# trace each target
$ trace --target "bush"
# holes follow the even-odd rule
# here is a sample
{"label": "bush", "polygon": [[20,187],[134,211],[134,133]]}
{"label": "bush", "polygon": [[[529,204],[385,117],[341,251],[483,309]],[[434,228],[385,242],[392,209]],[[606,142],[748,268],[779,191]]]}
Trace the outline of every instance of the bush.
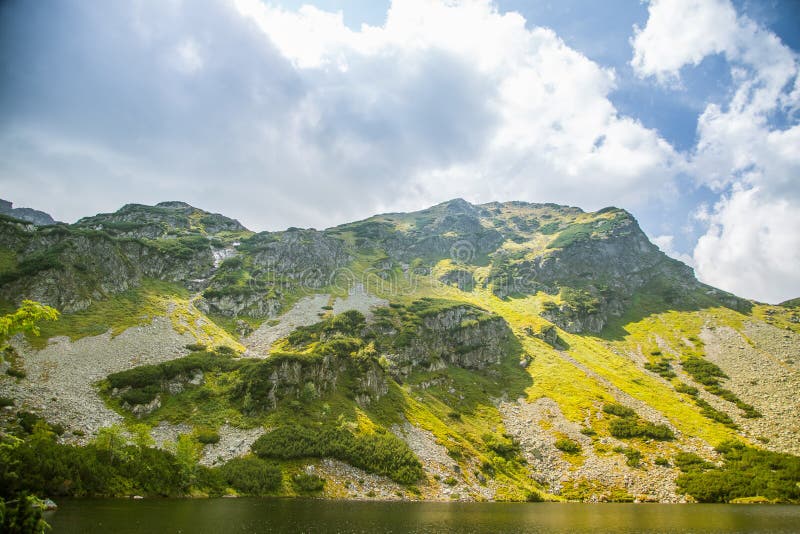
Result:
{"label": "bush", "polygon": [[568,454],[578,454],[581,452],[581,448],[579,444],[571,439],[565,438],[560,438],[554,444],[557,449]]}
{"label": "bush", "polygon": [[707,386],[717,385],[720,378],[729,378],[717,365],[704,359],[696,357],[690,357],[682,362],[683,369],[698,382]]}
{"label": "bush", "polygon": [[670,463],[668,459],[663,457],[657,457],[654,461],[655,464],[659,466],[666,467],[670,467]]}
{"label": "bush", "polygon": [[657,425],[652,423],[639,421],[633,418],[623,418],[612,420],[609,426],[611,435],[619,439],[643,437],[663,441],[674,439],[674,433],[666,426],[662,424]]}
{"label": "bush", "polygon": [[240,493],[248,495],[259,496],[275,492],[280,488],[282,480],[282,473],[280,467],[273,463],[251,456],[230,460],[218,469],[224,481]]}
{"label": "bush", "polygon": [[701,502],[728,502],[738,499],[760,497],[773,501],[799,503],[800,499],[800,486],[797,482],[800,478],[800,457],[753,448],[734,441],[729,441],[718,446],[717,451],[724,457],[724,466],[717,467],[707,463],[693,455],[686,455],[680,463],[676,455],[676,464],[685,472],[677,478],[676,483],[679,488]]}
{"label": "bush", "polygon": [[637,450],[632,448],[621,447],[617,447],[613,450],[626,456],[626,465],[636,468],[640,465],[642,456],[641,452]]}
{"label": "bush", "polygon": [[632,409],[616,403],[611,403],[603,406],[603,411],[608,414],[616,415],[616,416],[625,418],[628,417],[632,417],[636,415]]}
{"label": "bush", "polygon": [[346,429],[332,426],[325,426],[313,428],[296,425],[286,425],[260,437],[250,449],[261,458],[293,459],[300,458],[320,458],[329,457],[338,459],[369,472],[387,476],[397,482],[404,484],[414,483],[423,476],[422,466],[406,443],[390,433],[355,434]]}
{"label": "bush", "polygon": [[321,491],[324,487],[326,481],[318,476],[311,474],[304,473],[293,476],[292,480],[293,484],[297,491],[305,493],[311,493]]}
{"label": "bush", "polygon": [[120,395],[121,400],[122,400],[130,405],[146,405],[153,401],[160,391],[160,388],[152,386],[148,386],[141,389],[131,389],[124,392]]}
{"label": "bush", "polygon": [[25,371],[24,370],[12,367],[10,367],[6,370],[6,374],[13,377],[21,379],[25,378],[27,375]]}
{"label": "bush", "polygon": [[220,442],[220,436],[216,430],[208,428],[204,428],[196,431],[196,437],[199,442],[203,444],[214,444]]}
{"label": "bush", "polygon": [[0,397],[0,408],[9,406],[13,406],[16,404],[15,403],[14,399],[7,397]]}
{"label": "bush", "polygon": [[493,434],[485,434],[482,438],[488,449],[492,451],[496,454],[508,460],[512,459],[518,455],[520,450],[519,445],[511,439],[503,437],[499,437]]}

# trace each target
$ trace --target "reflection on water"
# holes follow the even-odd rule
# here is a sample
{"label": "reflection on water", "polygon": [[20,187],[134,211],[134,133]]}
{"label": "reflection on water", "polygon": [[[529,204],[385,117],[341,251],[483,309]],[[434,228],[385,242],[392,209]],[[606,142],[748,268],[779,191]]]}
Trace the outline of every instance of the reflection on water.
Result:
{"label": "reflection on water", "polygon": [[61,502],[59,511],[46,514],[54,533],[112,532],[117,533],[248,533],[252,532],[363,533],[596,533],[600,532],[629,533],[651,532],[668,533],[768,532],[773,533],[795,533],[800,527],[800,506],[623,504],[495,503],[431,503],[253,499],[244,499],[162,500],[77,500]]}

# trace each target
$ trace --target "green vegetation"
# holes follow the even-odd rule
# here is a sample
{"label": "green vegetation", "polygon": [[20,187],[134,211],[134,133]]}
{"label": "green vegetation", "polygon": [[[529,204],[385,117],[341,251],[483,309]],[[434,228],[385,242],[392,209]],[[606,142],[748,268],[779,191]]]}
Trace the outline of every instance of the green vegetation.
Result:
{"label": "green vegetation", "polygon": [[234,458],[223,465],[218,469],[223,480],[240,494],[258,496],[273,494],[280,489],[282,481],[282,472],[280,467],[276,464],[265,461],[253,456],[248,456],[240,458]]}
{"label": "green vegetation", "polygon": [[344,428],[327,425],[316,428],[304,427],[297,425],[287,425],[276,429],[258,439],[251,448],[256,455],[263,458],[291,459],[300,458],[318,458],[329,457],[339,459],[369,472],[384,475],[402,484],[411,484],[422,478],[423,473],[421,465],[406,443],[389,432],[365,433],[354,433]]}
{"label": "green vegetation", "polygon": [[106,380],[104,390],[107,394],[113,389],[124,390],[120,396],[122,400],[132,405],[149,403],[162,391],[167,383],[176,377],[189,375],[198,371],[206,372],[215,371],[233,371],[252,361],[234,359],[228,354],[205,352],[194,352],[185,357],[154,365],[145,365],[109,375]]}
{"label": "green vegetation", "polygon": [[[706,390],[713,394],[733,403],[744,412],[743,415],[748,418],[757,418],[763,415],[751,405],[744,402],[736,395],[732,391],[719,387],[719,380],[728,378],[726,374],[715,364],[706,360],[692,356],[682,362],[683,368],[698,382],[704,385]],[[709,410],[710,406],[701,406],[712,419],[719,420],[718,416]]]}
{"label": "green vegetation", "polygon": [[115,336],[131,327],[149,324],[154,317],[167,315],[167,307],[175,297],[182,298],[188,297],[188,291],[177,284],[153,280],[144,279],[139,286],[117,294],[107,299],[94,302],[89,308],[78,312],[62,315],[61,320],[50,324],[43,325],[39,334],[33,333],[28,336],[28,341],[36,348],[40,349],[45,347],[48,339],[55,336],[67,336],[73,341],[86,336],[98,335],[110,330]]}
{"label": "green vegetation", "polygon": [[560,438],[556,440],[554,445],[557,449],[568,454],[579,454],[581,450],[580,444],[568,438]]}
{"label": "green vegetation", "polygon": [[609,424],[609,430],[611,435],[619,439],[634,438],[648,438],[663,441],[673,440],[675,437],[671,429],[665,425],[661,424],[656,424],[640,419],[633,410],[618,404],[606,404],[603,408],[604,412],[617,416],[617,418],[611,420]]}
{"label": "green vegetation", "polygon": [[633,448],[627,447],[616,447],[612,450],[615,452],[623,454],[626,458],[626,465],[636,468],[640,466],[642,457],[642,453],[638,450]]}
{"label": "green vegetation", "polygon": [[301,493],[315,493],[321,491],[325,485],[325,480],[316,475],[307,473],[301,473],[292,477],[292,483],[296,490]]}
{"label": "green vegetation", "polygon": [[684,454],[676,456],[675,463],[683,472],[676,481],[679,488],[701,502],[730,502],[738,499],[760,497],[773,502],[800,503],[800,457],[753,448],[735,441],[726,441],[715,449],[723,456],[724,462],[723,467],[717,467],[694,455]]}

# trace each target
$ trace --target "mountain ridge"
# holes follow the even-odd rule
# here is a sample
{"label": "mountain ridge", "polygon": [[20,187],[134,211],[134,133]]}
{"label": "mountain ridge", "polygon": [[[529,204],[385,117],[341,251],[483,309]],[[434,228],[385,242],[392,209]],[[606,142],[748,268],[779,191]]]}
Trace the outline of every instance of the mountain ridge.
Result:
{"label": "mountain ridge", "polygon": [[[612,206],[590,213],[574,207],[516,202],[473,204],[457,198],[416,212],[383,214],[321,230],[292,228],[276,232],[251,232],[234,219],[173,200],[152,206],[129,204],[113,213],[85,217],[74,224],[36,227],[0,218],[0,298],[5,309],[29,297],[63,310],[60,321],[42,325],[41,335],[14,338],[2,366],[13,373],[0,376],[0,395],[66,429],[60,440],[89,446],[104,427],[143,428],[158,442],[192,439],[202,466],[220,466],[250,452],[259,461],[277,461],[288,477],[274,494],[297,495],[292,478],[310,470],[328,480],[324,496],[487,500],[553,499],[686,501],[702,496],[682,479],[681,454],[721,463],[726,455],[713,448],[732,439],[779,453],[800,454],[800,428],[785,423],[800,406],[792,394],[800,384],[800,317],[796,308],[748,301],[698,282],[689,267],[669,257],[652,244],[629,212]],[[379,446],[394,451],[402,461],[393,464],[365,454]],[[337,449],[315,441],[318,434],[347,445]],[[212,430],[225,447],[197,440]],[[3,425],[15,427],[7,411]]]}

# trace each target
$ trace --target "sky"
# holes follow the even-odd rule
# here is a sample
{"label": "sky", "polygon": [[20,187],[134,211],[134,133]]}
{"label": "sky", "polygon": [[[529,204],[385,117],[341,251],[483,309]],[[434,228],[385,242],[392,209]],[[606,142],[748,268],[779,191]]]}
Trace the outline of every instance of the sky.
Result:
{"label": "sky", "polygon": [[45,211],[65,222],[130,204],[178,200],[234,217],[253,230],[277,230],[291,226],[323,228],[384,212],[417,210],[458,196],[474,203],[514,200],[568,204],[592,211],[611,205],[632,211],[649,237],[668,254],[692,266],[700,280],[745,297],[773,303],[800,296],[800,3],[795,0],[493,0],[310,0],[156,0],[95,2],[88,0],[0,1],[0,198]]}

